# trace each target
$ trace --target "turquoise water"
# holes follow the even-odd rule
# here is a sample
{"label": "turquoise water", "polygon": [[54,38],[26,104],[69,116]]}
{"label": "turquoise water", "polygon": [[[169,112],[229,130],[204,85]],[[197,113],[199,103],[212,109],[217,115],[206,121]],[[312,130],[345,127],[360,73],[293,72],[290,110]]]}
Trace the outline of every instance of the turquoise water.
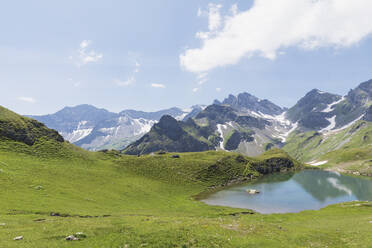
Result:
{"label": "turquoise water", "polygon": [[[365,201],[372,200],[372,181],[371,179],[342,175],[338,173],[319,170],[306,170],[296,173],[274,174],[263,177],[251,183],[227,188],[212,194],[202,201],[208,204],[213,205],[226,206],[240,208],[252,209],[260,213],[288,213],[299,212],[305,210],[317,210],[331,204],[357,200]],[[251,195],[246,192],[247,189],[256,189],[260,191],[260,194]]]}

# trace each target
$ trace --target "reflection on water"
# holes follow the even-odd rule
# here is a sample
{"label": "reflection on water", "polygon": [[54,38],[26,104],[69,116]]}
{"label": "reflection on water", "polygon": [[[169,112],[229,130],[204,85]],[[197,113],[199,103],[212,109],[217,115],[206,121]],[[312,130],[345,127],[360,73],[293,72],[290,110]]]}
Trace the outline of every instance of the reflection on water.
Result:
{"label": "reflection on water", "polygon": [[[252,209],[262,213],[274,213],[297,212],[310,209],[319,209],[328,205],[343,202],[357,200],[372,200],[372,180],[343,175],[338,173],[318,170],[307,170],[296,173],[274,174],[263,177],[254,182],[225,189],[211,195],[202,201],[208,204]],[[245,191],[248,189],[257,189],[262,193],[255,195],[250,195]]]}

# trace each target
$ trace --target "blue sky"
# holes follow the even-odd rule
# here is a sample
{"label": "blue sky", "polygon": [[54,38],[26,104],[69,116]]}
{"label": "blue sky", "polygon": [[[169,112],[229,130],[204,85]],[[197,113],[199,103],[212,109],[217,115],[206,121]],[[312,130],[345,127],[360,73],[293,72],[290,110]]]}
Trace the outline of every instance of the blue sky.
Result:
{"label": "blue sky", "polygon": [[372,78],[372,40],[370,36],[372,29],[369,18],[372,14],[372,4],[366,0],[320,0],[318,6],[311,0],[275,0],[280,5],[274,6],[274,0],[259,1],[248,0],[234,1],[182,1],[166,0],[150,1],[146,0],[128,1],[79,1],[75,0],[55,1],[40,0],[28,1],[15,0],[3,2],[0,11],[0,96],[2,105],[22,114],[42,114],[53,113],[64,107],[86,103],[117,112],[129,108],[150,111],[176,106],[188,107],[194,104],[209,104],[215,99],[222,99],[230,93],[235,94],[246,91],[258,97],[268,99],[279,105],[289,107],[313,87],[339,94],[345,94],[360,83]]}

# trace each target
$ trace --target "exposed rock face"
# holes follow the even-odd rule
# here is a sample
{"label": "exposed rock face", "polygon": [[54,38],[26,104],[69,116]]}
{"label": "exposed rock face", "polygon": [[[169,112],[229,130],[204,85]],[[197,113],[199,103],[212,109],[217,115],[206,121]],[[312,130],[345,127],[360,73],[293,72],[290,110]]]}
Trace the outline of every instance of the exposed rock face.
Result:
{"label": "exposed rock face", "polygon": [[241,142],[244,141],[250,142],[254,140],[254,137],[252,137],[252,131],[251,133],[245,132],[240,132],[236,130],[234,130],[232,134],[227,140],[225,145],[225,149],[230,151],[235,150],[236,150]]}
{"label": "exposed rock face", "polygon": [[316,89],[311,91],[298,101],[296,105],[289,109],[286,114],[287,118],[293,122],[298,122],[300,127],[305,131],[314,130],[331,130],[341,128],[351,123],[361,119],[367,120],[371,120],[369,107],[372,105],[372,80],[362,83],[354,89],[349,91],[347,95],[343,97],[336,95],[320,91]]}
{"label": "exposed rock face", "polygon": [[166,115],[161,118],[159,122],[153,126],[149,133],[143,136],[142,138],[128,146],[123,153],[135,155],[142,154],[146,154],[158,151],[179,152],[189,152],[204,151],[213,149],[215,147],[210,143],[196,138],[189,133],[184,130],[182,126],[183,123],[174,119],[173,117]]}
{"label": "exposed rock face", "polygon": [[[304,119],[313,119],[309,115],[316,112],[319,116],[313,116],[317,119],[324,119],[330,115],[326,112],[320,112],[325,109],[326,109],[328,105],[341,99],[341,96],[333,94],[320,91],[318,89],[314,89],[309,92],[302,98],[291,108],[287,112],[287,118],[293,122],[305,122]],[[309,123],[308,126],[312,126]]]}
{"label": "exposed rock face", "polygon": [[165,135],[171,139],[172,140],[176,140],[180,138],[181,136],[185,134],[185,132],[181,127],[177,121],[177,120],[172,117],[168,115],[164,115],[160,120],[158,124],[155,124],[154,129],[161,135]]}
{"label": "exposed rock face", "polygon": [[372,104],[367,110],[365,116],[364,115],[364,120],[372,122]]}
{"label": "exposed rock face", "polygon": [[232,107],[220,105],[214,105],[216,104],[208,106],[204,111],[203,111],[198,114],[195,118],[198,119],[207,118],[208,120],[212,120],[216,123],[224,123],[233,120],[235,120],[238,116],[235,111]]}
{"label": "exposed rock face", "polygon": [[[238,94],[238,96],[230,95],[225,99],[223,100],[222,104],[231,106],[233,108],[240,111],[248,111],[246,110],[253,111],[258,113],[260,112],[264,114],[271,115],[278,115],[285,111],[280,107],[276,105],[268,100],[261,100],[258,98],[250,94],[245,92],[245,93]],[[220,103],[216,99],[215,104],[216,104]]]}
{"label": "exposed rock face", "polygon": [[372,80],[370,80],[360,84],[359,86],[352,90],[350,90],[347,96],[351,104],[352,103],[353,105],[360,106],[366,104],[367,102],[372,100]]}
{"label": "exposed rock face", "polygon": [[236,120],[236,121],[238,124],[243,126],[252,128],[253,127],[260,129],[264,129],[267,126],[273,125],[270,122],[264,119],[261,119],[250,116],[238,116]]}

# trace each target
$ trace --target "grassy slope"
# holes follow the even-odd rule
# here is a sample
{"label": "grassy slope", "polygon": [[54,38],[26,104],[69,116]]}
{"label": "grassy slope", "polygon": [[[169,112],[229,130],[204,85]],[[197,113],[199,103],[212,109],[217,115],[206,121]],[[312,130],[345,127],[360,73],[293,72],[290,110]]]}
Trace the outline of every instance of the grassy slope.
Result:
{"label": "grassy slope", "polygon": [[337,133],[337,134],[325,136],[315,132],[301,133],[292,133],[288,139],[288,144],[283,149],[289,153],[289,154],[303,162],[318,161],[329,161],[324,167],[336,167],[341,169],[341,171],[357,171],[363,174],[372,174],[372,122],[360,121],[349,127]]}
{"label": "grassy slope", "polygon": [[43,124],[35,120],[25,117],[19,115],[5,108],[0,106],[0,137],[6,137],[10,139],[18,141],[31,145],[38,139],[42,137],[47,137],[56,141],[63,142],[63,138],[59,135],[57,131],[49,129]]}
{"label": "grassy slope", "polygon": [[[172,159],[169,155],[133,157],[120,155],[115,153],[90,153],[66,143],[59,143],[43,140],[30,147],[22,143],[7,141],[0,141],[0,214],[0,247],[127,247],[179,247],[326,247],[368,247],[372,242],[372,236],[366,235],[371,229],[371,203],[364,203],[360,205],[353,203],[331,206],[320,211],[308,211],[298,214],[261,215],[257,214],[233,214],[248,210],[243,210],[211,206],[196,201],[191,197],[215,185],[223,183],[241,173],[254,173],[254,165],[261,165],[264,160],[288,156],[275,150],[254,159],[244,158],[245,162],[241,164],[241,157],[233,153],[211,152],[181,154],[181,159]],[[82,241],[70,242],[63,240],[66,236],[78,232],[84,232],[88,237]],[[212,175],[204,171],[216,164],[219,170],[214,169]],[[50,212],[58,212],[69,217],[50,216]],[[24,235],[23,241],[13,241],[14,236]],[[81,218],[88,215],[92,218]]]}

